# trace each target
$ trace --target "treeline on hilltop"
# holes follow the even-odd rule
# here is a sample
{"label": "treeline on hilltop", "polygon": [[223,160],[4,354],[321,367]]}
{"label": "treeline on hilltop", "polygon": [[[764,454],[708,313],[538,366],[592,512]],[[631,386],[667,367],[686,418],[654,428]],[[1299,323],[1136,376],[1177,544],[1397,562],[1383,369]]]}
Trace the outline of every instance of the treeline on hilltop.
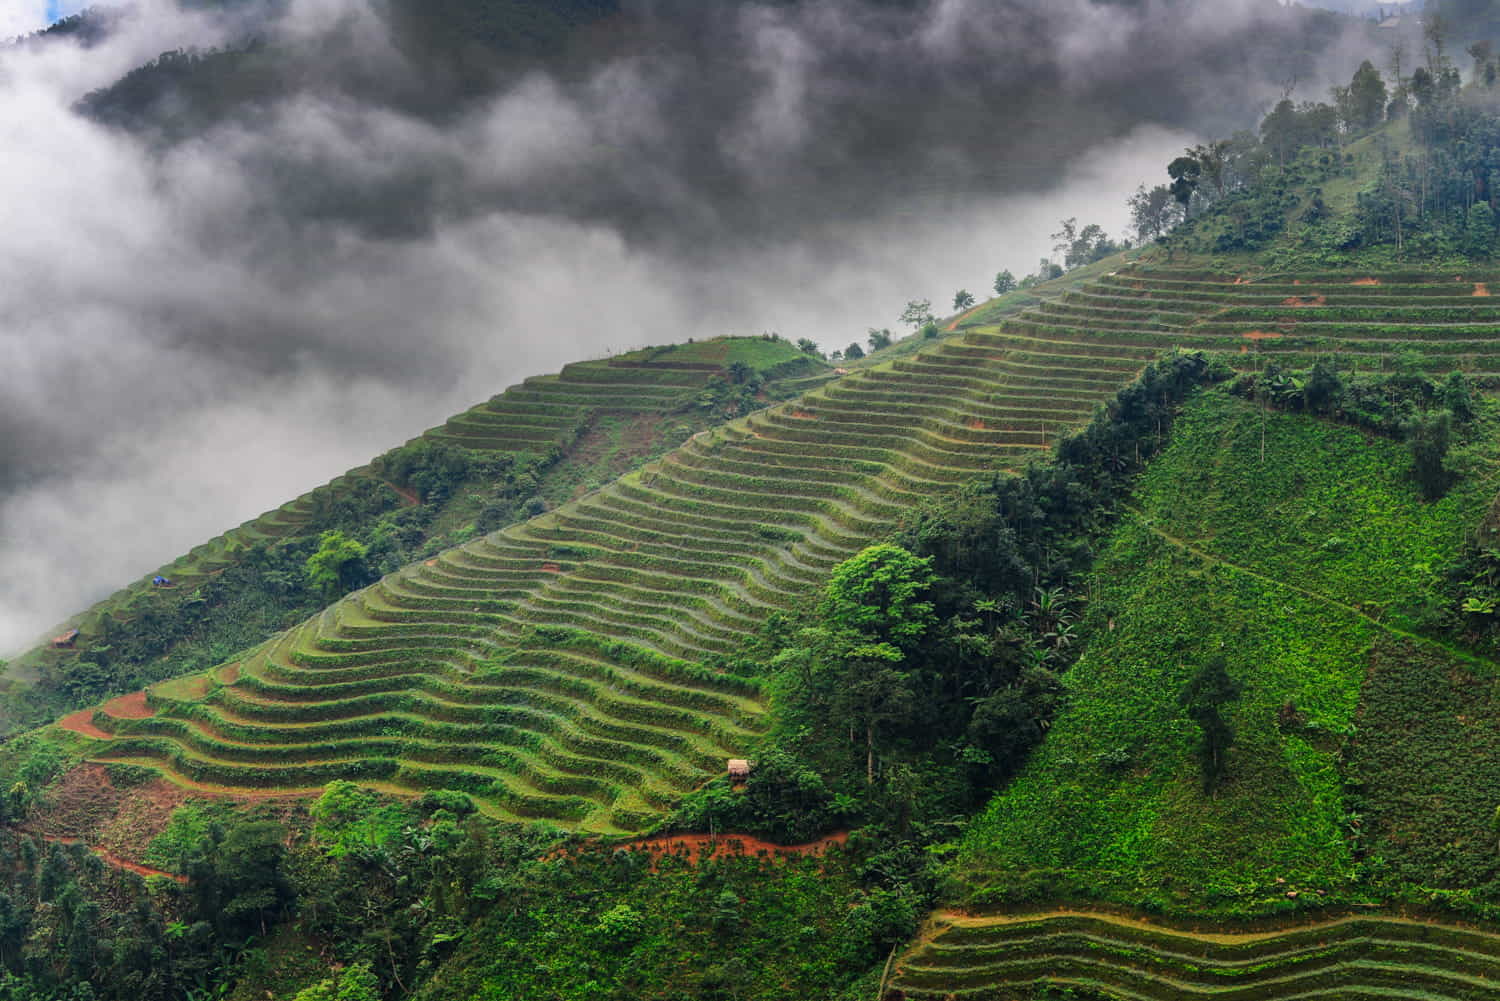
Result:
{"label": "treeline on hilltop", "polygon": [[[1485,261],[1494,257],[1500,216],[1495,207],[1500,194],[1500,64],[1489,42],[1476,42],[1466,49],[1473,62],[1470,86],[1462,86],[1459,68],[1450,57],[1447,21],[1434,15],[1424,21],[1425,49],[1414,56],[1399,39],[1391,47],[1387,76],[1367,59],[1345,86],[1335,87],[1328,102],[1280,100],[1257,129],[1191,148],[1167,165],[1170,183],[1138,191],[1130,206],[1139,238],[1158,240],[1170,250],[1180,247],[1220,252],[1261,250],[1286,231],[1296,249],[1328,255],[1388,248],[1396,259],[1464,256]],[[1401,150],[1398,133],[1376,137],[1379,171],[1357,191],[1353,213],[1333,212],[1323,189],[1355,175],[1346,145],[1390,123],[1409,125],[1412,148]]]}
{"label": "treeline on hilltop", "polygon": [[[1465,46],[1470,82],[1466,87],[1452,53],[1455,22],[1475,31],[1486,22],[1468,10],[1424,17],[1422,51],[1413,51],[1400,36],[1391,44],[1384,73],[1370,59],[1363,62],[1346,85],[1334,87],[1327,101],[1295,101],[1288,90],[1256,128],[1190,147],[1167,164],[1165,182],[1139,188],[1129,199],[1133,239],[1113,239],[1098,225],[1064,219],[1051,255],[1019,283],[1008,271],[996,277],[996,295],[1048,280],[1132,246],[1159,245],[1171,260],[1180,251],[1224,254],[1264,251],[1276,244],[1273,266],[1310,266],[1440,259],[1492,260],[1500,246],[1500,54],[1485,38]],[[1375,134],[1378,168],[1369,176],[1359,171],[1348,145]],[[1324,189],[1358,182],[1351,211],[1336,211]],[[1380,132],[1389,125],[1409,130],[1409,149],[1402,131]]]}

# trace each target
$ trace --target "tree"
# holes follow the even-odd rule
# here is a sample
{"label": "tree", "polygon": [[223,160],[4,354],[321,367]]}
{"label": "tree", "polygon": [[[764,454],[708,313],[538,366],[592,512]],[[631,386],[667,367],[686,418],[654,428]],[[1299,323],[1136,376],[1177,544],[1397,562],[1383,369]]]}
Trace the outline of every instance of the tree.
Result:
{"label": "tree", "polygon": [[909,716],[914,698],[905,660],[932,628],[936,620],[932,589],[937,580],[930,558],[920,558],[898,545],[882,544],[867,548],[834,568],[818,610],[825,627],[819,670],[820,686],[829,692],[833,721],[864,735],[867,784],[873,785],[879,731],[888,723]]}
{"label": "tree", "polygon": [[1143,184],[1129,200],[1133,226],[1140,244],[1162,236],[1172,229],[1180,219],[1180,208],[1167,185],[1158,185],[1148,191]]}
{"label": "tree", "polygon": [[1235,737],[1234,731],[1223,716],[1223,708],[1240,697],[1242,686],[1229,676],[1223,656],[1215,656],[1203,664],[1194,674],[1179,696],[1179,702],[1200,729],[1198,751],[1205,793],[1213,794],[1220,785],[1227,769],[1227,755]]}
{"label": "tree", "polygon": [[847,360],[859,360],[865,357],[865,352],[858,342],[853,342],[843,351],[843,357]]}
{"label": "tree", "polygon": [[919,328],[924,324],[935,319],[933,314],[930,300],[909,300],[899,319],[902,323],[915,328]]}
{"label": "tree", "polygon": [[[876,351],[888,347],[892,342],[893,336],[889,328],[869,328],[867,332],[867,338],[871,351]],[[930,313],[929,319],[922,322],[930,322]]]}
{"label": "tree", "polygon": [[1198,162],[1200,178],[1212,185],[1216,196],[1222,196],[1225,190],[1231,145],[1228,140],[1215,140],[1208,143],[1196,145],[1185,150],[1185,154]]}
{"label": "tree", "polygon": [[367,547],[358,541],[349,537],[340,529],[323,532],[319,540],[319,549],[305,561],[305,571],[309,584],[320,587],[327,596],[335,596],[361,586],[368,582],[370,573],[365,561]]}
{"label": "tree", "polygon": [[[1263,121],[1260,128],[1262,140],[1267,147],[1275,153],[1277,164],[1284,166],[1289,155],[1295,152],[1297,135],[1296,107],[1288,97],[1278,103]],[[1173,193],[1182,201],[1176,183],[1176,178],[1174,174]],[[1196,177],[1191,184],[1196,188]],[[1181,158],[1173,163],[1181,163]]]}
{"label": "tree", "polygon": [[1413,418],[1406,426],[1406,435],[1413,458],[1413,473],[1422,494],[1429,501],[1441,498],[1447,490],[1451,477],[1444,464],[1451,440],[1452,414],[1445,409],[1434,413]]}
{"label": "tree", "polygon": [[1464,239],[1464,253],[1473,258],[1488,259],[1494,256],[1496,241],[1496,216],[1488,201],[1477,201],[1468,211],[1466,221]]}
{"label": "tree", "polygon": [[972,307],[975,302],[975,297],[965,289],[961,289],[954,294],[953,304],[953,308],[956,312],[966,310]]}
{"label": "tree", "polygon": [[796,344],[799,351],[811,355],[821,357],[821,353],[816,343],[808,338],[800,338]]}
{"label": "tree", "polygon": [[835,628],[857,632],[872,643],[887,643],[905,650],[920,639],[934,623],[934,607],[929,593],[936,580],[931,558],[918,557],[901,546],[884,543],[868,547],[835,567],[829,578],[819,610],[823,619]]}
{"label": "tree", "polygon": [[994,291],[997,296],[1006,294],[1016,290],[1017,286],[1017,282],[1011,271],[1007,270],[1003,270],[997,274],[993,286]]}
{"label": "tree", "polygon": [[1379,124],[1384,119],[1388,100],[1387,87],[1379,72],[1369,60],[1364,60],[1355,73],[1347,90],[1347,106],[1341,111],[1347,126],[1352,129],[1369,129]]}
{"label": "tree", "polygon": [[1422,27],[1428,70],[1436,77],[1441,76],[1447,67],[1447,58],[1445,53],[1448,30],[1447,21],[1440,12],[1430,11],[1422,16]]}
{"label": "tree", "polygon": [[1169,164],[1167,170],[1172,182],[1169,188],[1172,195],[1186,211],[1193,196],[1198,190],[1202,169],[1201,165],[1194,156],[1184,155],[1176,158]]}

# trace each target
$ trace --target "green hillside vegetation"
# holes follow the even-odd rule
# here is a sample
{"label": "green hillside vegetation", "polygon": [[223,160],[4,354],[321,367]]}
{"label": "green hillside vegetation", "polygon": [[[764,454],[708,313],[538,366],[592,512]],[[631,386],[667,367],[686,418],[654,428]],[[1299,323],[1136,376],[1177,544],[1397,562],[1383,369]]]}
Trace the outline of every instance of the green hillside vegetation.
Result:
{"label": "green hillside vegetation", "polygon": [[[200,649],[178,676],[0,745],[1,986],[17,996],[57,997],[90,982],[101,1000],[218,992],[239,1000],[782,998],[1488,998],[1500,993],[1500,763],[1500,543],[1496,216],[1500,121],[1484,54],[1464,89],[1432,30],[1422,66],[1388,85],[1370,64],[1324,102],[1278,104],[1256,133],[1191,148],[1133,202],[1144,251],[1076,254],[1020,288],[938,325],[915,307],[917,335],[832,370],[775,339],[706,342],[580,365],[512,390],[370,466],[364,477],[419,494],[418,507],[375,511],[337,536],[303,532],[302,583],[338,598],[217,657]],[[379,550],[385,520],[430,508],[433,525],[403,548]],[[735,858],[727,843],[749,837],[824,846]],[[710,842],[709,857],[673,857],[656,838],[680,831]],[[162,869],[143,884],[117,870],[125,859]],[[747,779],[726,776],[726,758],[752,759]],[[122,620],[111,647],[140,631]]]}
{"label": "green hillside vegetation", "polygon": [[[68,651],[41,645],[11,661],[3,715],[15,726],[42,722],[69,710],[173,676],[214,666],[324,607],[331,588],[309,578],[307,562],[330,531],[356,542],[329,583],[336,598],[400,567],[593,490],[707,427],[797,393],[829,376],[826,365],[782,340],[757,337],[719,339],[633,352],[603,361],[572,364],[556,375],[531,378],[337,479],[208,542],[117,592],[54,630],[80,629],[80,636]],[[157,575],[170,579],[170,589],[152,586]]]}
{"label": "green hillside vegetation", "polygon": [[[961,867],[974,904],[1083,896],[1182,915],[1294,906],[1286,892],[1343,902],[1369,902],[1381,892],[1362,876],[1340,762],[1355,728],[1362,684],[1376,652],[1413,645],[1451,670],[1493,670],[1490,664],[1413,635],[1442,628],[1442,576],[1494,494],[1491,433],[1478,434],[1461,455],[1469,470],[1442,500],[1426,503],[1409,473],[1410,459],[1403,445],[1307,417],[1260,412],[1251,404],[1214,396],[1191,407],[1163,458],[1153,465],[1089,581],[1088,646],[1066,678],[1067,702],[1040,752],[965,836]],[[1224,709],[1234,735],[1224,775],[1205,796],[1198,731],[1178,699],[1201,665],[1221,661],[1243,689]],[[1416,768],[1396,783],[1418,780]]]}

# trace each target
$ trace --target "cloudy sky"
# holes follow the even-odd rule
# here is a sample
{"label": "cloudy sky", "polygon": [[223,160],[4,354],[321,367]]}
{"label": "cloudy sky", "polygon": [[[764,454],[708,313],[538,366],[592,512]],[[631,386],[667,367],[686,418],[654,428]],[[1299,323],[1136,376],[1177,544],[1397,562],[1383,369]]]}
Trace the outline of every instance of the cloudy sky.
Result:
{"label": "cloudy sky", "polygon": [[[838,348],[894,321],[906,299],[987,290],[997,270],[1032,271],[1064,216],[1124,233],[1127,195],[1197,138],[1253,124],[1287,72],[1272,9],[1259,0],[1150,0],[1128,7],[1091,0],[813,0],[791,5],[640,0],[557,60],[521,63],[454,101],[427,99],[451,85],[363,0],[289,0],[253,34],[289,60],[276,75],[299,82],[183,131],[180,94],[122,129],[79,112],[79,101],[165,50],[243,45],[250,0],[233,19],[179,11],[171,0],[139,0],[98,45],[62,41],[0,48],[0,182],[10,197],[0,239],[0,611],[0,651],[15,650],[115,587],[532,374],[645,344],[771,330]],[[0,2],[0,37],[31,29],[59,10]]]}

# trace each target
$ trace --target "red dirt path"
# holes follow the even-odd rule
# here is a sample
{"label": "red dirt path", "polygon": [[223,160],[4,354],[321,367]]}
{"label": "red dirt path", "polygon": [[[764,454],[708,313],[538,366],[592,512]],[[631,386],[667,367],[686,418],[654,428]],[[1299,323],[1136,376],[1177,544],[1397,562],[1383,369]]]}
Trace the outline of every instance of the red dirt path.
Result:
{"label": "red dirt path", "polygon": [[830,847],[846,845],[848,838],[848,832],[839,832],[822,839],[798,845],[784,846],[747,835],[737,834],[683,834],[644,838],[625,842],[614,847],[618,849],[649,852],[655,859],[667,855],[687,855],[690,862],[696,863],[711,855],[756,856],[761,855],[787,857],[824,855]]}
{"label": "red dirt path", "polygon": [[[159,876],[167,878],[184,885],[189,881],[185,876],[146,866],[123,858],[103,848],[86,846],[94,854],[110,866],[132,872],[142,876]],[[68,836],[42,835],[43,840],[52,843],[71,845],[80,843],[80,838]]]}

